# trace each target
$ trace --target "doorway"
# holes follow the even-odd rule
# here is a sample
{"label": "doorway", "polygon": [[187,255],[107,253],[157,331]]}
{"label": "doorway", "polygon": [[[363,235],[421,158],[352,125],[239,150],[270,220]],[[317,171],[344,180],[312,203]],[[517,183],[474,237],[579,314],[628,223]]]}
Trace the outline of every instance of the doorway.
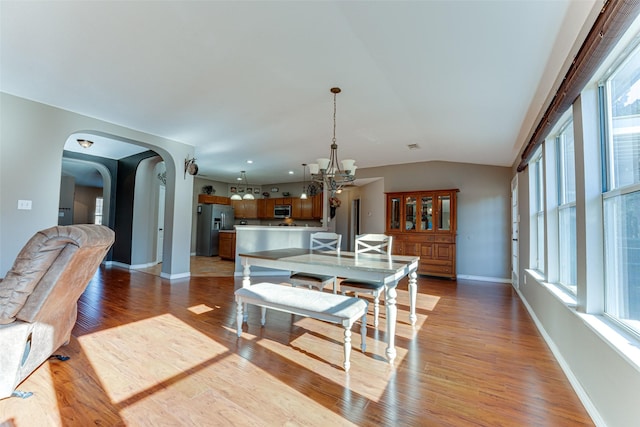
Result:
{"label": "doorway", "polygon": [[361,208],[360,199],[358,198],[352,201],[351,213],[350,224],[351,233],[350,234],[350,251],[355,251],[355,239],[357,235],[361,234],[361,230],[360,213]]}

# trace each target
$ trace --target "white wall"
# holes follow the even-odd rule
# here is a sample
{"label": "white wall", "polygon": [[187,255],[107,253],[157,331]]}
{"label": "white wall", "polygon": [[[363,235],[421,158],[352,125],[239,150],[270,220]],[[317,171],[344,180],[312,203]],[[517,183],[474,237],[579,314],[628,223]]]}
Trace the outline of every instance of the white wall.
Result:
{"label": "white wall", "polygon": [[158,233],[158,226],[157,222],[158,214],[158,202],[160,181],[156,178],[156,165],[163,161],[158,156],[142,160],[136,172],[134,191],[135,190],[132,235],[132,247],[136,249],[131,252],[131,266],[134,268],[144,268],[154,264],[156,257],[156,244]]}
{"label": "white wall", "polygon": [[[383,178],[384,192],[448,189],[456,188],[460,190],[457,200],[457,271],[458,277],[483,280],[495,280],[510,281],[511,258],[510,253],[510,191],[511,169],[503,167],[438,161],[358,169],[358,178]],[[384,200],[381,205],[376,201],[372,213],[381,212],[367,221],[367,231],[377,229],[384,230]],[[376,208],[382,206],[381,211]]]}
{"label": "white wall", "polygon": [[[168,179],[166,203],[166,218],[165,247],[170,247],[163,262],[163,276],[170,278],[188,276],[190,265],[189,258],[193,179],[190,175],[183,179],[184,157],[193,154],[193,146],[147,134],[4,93],[0,93],[0,195],[0,278],[4,276],[13,263],[17,254],[27,241],[39,230],[57,225],[63,148],[69,135],[79,132],[107,135],[146,147],[159,153],[166,162]],[[32,210],[17,210],[17,200],[32,200]]]}
{"label": "white wall", "polygon": [[637,346],[632,341],[621,336],[609,328],[601,316],[580,314],[572,305],[565,302],[539,279],[525,271],[529,264],[530,253],[529,182],[529,168],[518,176],[519,195],[518,199],[520,214],[519,252],[520,266],[518,291],[524,303],[582,401],[597,425],[605,426],[636,426],[640,417],[640,406],[638,400],[640,389],[640,365],[629,360],[622,350],[608,341],[607,337],[616,339],[630,350],[638,352]]}

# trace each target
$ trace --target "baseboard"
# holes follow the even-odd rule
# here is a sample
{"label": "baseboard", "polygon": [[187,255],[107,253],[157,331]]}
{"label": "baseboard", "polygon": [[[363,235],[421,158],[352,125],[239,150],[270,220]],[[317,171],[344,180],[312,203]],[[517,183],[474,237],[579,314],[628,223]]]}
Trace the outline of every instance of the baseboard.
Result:
{"label": "baseboard", "polygon": [[162,272],[161,271],[160,277],[170,280],[173,280],[187,278],[191,277],[191,276],[190,272],[188,272],[177,274],[169,274]]}
{"label": "baseboard", "polygon": [[131,269],[131,266],[128,264],[116,261],[111,261],[111,265],[117,267],[129,270]]}
{"label": "baseboard", "polygon": [[506,283],[510,284],[512,283],[510,278],[506,278],[490,277],[484,276],[464,275],[457,275],[457,279],[469,280],[484,281],[489,282]]}
{"label": "baseboard", "polygon": [[129,269],[143,269],[153,267],[157,265],[157,263],[156,262],[153,262],[149,263],[139,264],[131,265],[130,264]]}
{"label": "baseboard", "polygon": [[595,406],[582,386],[571,370],[569,365],[563,357],[561,353],[537,317],[534,311],[528,303],[518,288],[513,287],[528,312],[541,335],[557,361],[568,380],[596,426],[606,426],[606,424],[600,415]]}

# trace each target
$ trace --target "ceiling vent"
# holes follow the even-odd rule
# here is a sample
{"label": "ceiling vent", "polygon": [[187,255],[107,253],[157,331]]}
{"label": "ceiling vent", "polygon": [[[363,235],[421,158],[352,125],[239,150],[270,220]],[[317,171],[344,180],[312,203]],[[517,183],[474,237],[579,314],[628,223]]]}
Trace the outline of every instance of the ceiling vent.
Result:
{"label": "ceiling vent", "polygon": [[409,144],[406,146],[410,149],[408,150],[415,150],[420,149],[420,146],[417,144]]}

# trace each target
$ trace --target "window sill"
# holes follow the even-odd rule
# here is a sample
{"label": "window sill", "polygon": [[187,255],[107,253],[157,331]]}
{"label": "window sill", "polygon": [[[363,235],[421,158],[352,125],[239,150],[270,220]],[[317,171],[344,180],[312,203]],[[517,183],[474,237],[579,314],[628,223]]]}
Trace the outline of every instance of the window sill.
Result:
{"label": "window sill", "polygon": [[582,320],[586,326],[590,329],[623,358],[638,371],[640,371],[640,340],[634,335],[629,333],[609,320],[607,317],[600,314],[587,314],[578,312],[576,296],[570,293],[562,286],[544,281],[544,277],[538,271],[526,269],[526,273],[544,287],[570,310]]}

